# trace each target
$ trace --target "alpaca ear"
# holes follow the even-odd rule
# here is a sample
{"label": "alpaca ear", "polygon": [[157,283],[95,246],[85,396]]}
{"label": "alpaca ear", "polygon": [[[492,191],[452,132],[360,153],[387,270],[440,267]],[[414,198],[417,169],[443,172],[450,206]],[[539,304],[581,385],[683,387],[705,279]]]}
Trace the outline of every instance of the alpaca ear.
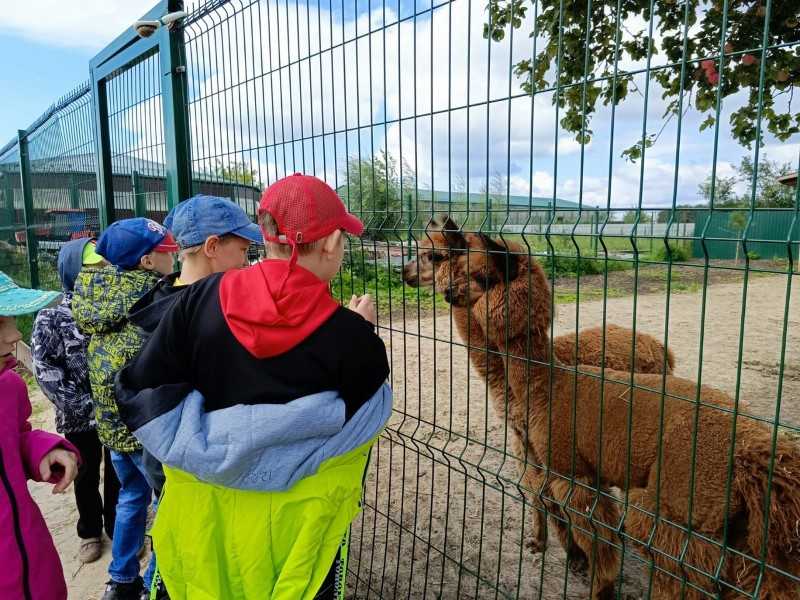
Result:
{"label": "alpaca ear", "polygon": [[517,257],[510,253],[507,247],[497,242],[483,233],[479,233],[479,238],[488,252],[490,260],[497,274],[498,282],[508,282],[517,278],[519,269]]}
{"label": "alpaca ear", "polygon": [[431,224],[434,229],[442,232],[447,242],[450,249],[466,249],[466,243],[465,236],[456,223],[447,215],[438,215],[432,220]]}

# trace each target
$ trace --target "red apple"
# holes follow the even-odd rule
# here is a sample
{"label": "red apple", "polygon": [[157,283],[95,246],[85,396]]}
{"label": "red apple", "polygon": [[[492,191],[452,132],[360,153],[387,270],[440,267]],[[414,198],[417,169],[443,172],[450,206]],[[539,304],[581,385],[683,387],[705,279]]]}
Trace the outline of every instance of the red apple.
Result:
{"label": "red apple", "polygon": [[746,66],[750,66],[756,64],[759,60],[754,56],[750,54],[744,54],[741,59],[742,64]]}

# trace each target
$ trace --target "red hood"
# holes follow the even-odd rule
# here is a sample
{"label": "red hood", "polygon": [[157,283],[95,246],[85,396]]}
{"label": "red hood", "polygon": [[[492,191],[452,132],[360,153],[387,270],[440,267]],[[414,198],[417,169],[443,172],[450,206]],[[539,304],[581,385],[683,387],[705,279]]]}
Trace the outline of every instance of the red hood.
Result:
{"label": "red hood", "polygon": [[339,306],[331,296],[327,285],[309,271],[295,264],[289,271],[289,261],[279,260],[266,260],[246,269],[231,271],[224,274],[220,283],[220,303],[227,324],[238,341],[256,358],[267,358],[284,353],[303,341],[331,316]]}

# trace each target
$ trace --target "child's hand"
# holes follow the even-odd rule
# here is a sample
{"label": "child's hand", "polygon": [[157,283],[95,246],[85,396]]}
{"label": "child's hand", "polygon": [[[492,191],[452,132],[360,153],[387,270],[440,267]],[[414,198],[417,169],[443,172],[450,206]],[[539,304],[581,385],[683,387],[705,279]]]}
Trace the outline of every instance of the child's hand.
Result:
{"label": "child's hand", "polygon": [[42,460],[39,466],[39,471],[42,481],[48,481],[55,476],[58,480],[53,489],[52,494],[63,493],[76,477],[78,472],[77,456],[72,452],[60,448],[56,448],[47,453]]}
{"label": "child's hand", "polygon": [[347,308],[352,310],[374,325],[377,323],[377,313],[375,305],[370,294],[366,294],[359,297],[353,295]]}

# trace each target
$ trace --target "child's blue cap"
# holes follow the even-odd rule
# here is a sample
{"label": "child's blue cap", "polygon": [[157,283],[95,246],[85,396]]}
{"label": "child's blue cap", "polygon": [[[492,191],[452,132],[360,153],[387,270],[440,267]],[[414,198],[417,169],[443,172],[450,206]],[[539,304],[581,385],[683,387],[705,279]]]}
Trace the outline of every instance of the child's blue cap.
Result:
{"label": "child's blue cap", "polygon": [[31,289],[20,287],[7,275],[0,270],[0,316],[17,316],[35,312],[53,303],[60,296],[60,292]]}
{"label": "child's blue cap", "polygon": [[263,244],[263,238],[259,227],[251,221],[242,208],[233,202],[225,198],[206,195],[195,195],[174,207],[167,216],[164,223],[173,233],[179,246],[183,249],[203,244],[208,237],[233,234],[253,243]]}
{"label": "child's blue cap", "polygon": [[138,266],[142,257],[152,252],[159,252],[168,253],[175,252],[179,249],[173,237],[165,227],[150,219],[140,217],[115,221],[103,232],[96,244],[96,252],[107,260],[113,265],[123,269],[132,269]]}

